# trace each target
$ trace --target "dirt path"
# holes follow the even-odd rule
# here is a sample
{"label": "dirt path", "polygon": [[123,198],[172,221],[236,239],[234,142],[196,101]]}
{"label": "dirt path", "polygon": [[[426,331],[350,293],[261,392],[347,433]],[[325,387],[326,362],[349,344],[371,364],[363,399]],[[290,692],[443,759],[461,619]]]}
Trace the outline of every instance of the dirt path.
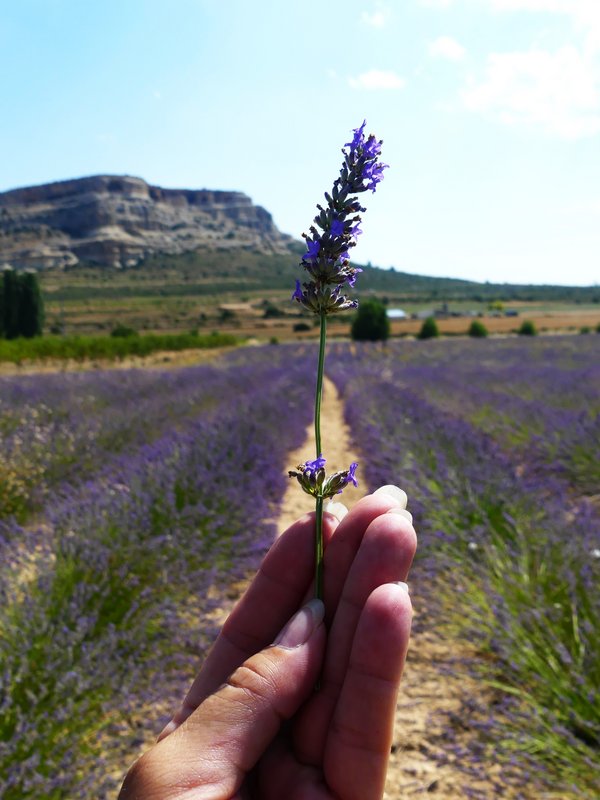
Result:
{"label": "dirt path", "polygon": [[[360,461],[357,453],[352,449],[349,431],[343,420],[343,405],[339,397],[335,385],[325,377],[321,412],[323,453],[327,460],[327,472],[348,468],[353,461]],[[278,522],[278,532],[282,533],[287,527],[302,515],[313,509],[311,498],[302,491],[295,479],[290,481],[283,500],[282,509]],[[291,453],[288,460],[291,469],[308,460],[316,457],[316,446],[314,429],[312,425],[307,429],[307,438],[299,449]],[[356,488],[351,484],[344,489],[343,502],[349,508],[365,494],[364,485],[361,485],[360,464],[357,476],[360,487]]]}

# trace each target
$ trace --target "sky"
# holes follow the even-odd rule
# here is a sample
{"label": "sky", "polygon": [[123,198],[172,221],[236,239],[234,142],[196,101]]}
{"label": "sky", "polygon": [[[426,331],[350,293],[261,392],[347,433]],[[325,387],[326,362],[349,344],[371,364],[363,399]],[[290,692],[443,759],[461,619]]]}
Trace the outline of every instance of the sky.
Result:
{"label": "sky", "polygon": [[242,190],[271,213],[279,229],[298,238],[309,228],[318,204],[339,173],[342,147],[365,118],[368,132],[383,140],[383,160],[390,166],[376,192],[364,195],[363,233],[353,254],[356,261],[418,274],[497,282],[587,285],[600,284],[600,0],[275,0],[0,0],[0,190],[95,174],[133,175],[167,188]]}

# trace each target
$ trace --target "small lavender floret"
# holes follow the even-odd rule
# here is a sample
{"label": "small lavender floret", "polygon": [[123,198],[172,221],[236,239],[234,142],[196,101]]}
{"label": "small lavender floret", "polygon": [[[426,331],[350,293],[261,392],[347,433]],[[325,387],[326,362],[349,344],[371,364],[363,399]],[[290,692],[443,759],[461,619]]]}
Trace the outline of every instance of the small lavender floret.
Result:
{"label": "small lavender floret", "polygon": [[315,497],[320,497],[327,499],[341,493],[346,485],[351,482],[356,486],[358,485],[355,475],[359,463],[353,462],[348,469],[336,472],[327,477],[325,469],[326,460],[321,454],[317,459],[300,464],[296,469],[288,472],[289,477],[295,477],[305,492]]}
{"label": "small lavender floret", "polygon": [[354,135],[342,151],[344,159],[339,176],[334,183],[331,194],[325,193],[326,207],[317,204],[318,212],[311,226],[309,234],[303,233],[307,248],[300,265],[309,273],[310,279],[302,284],[298,280],[292,299],[316,314],[330,314],[338,311],[356,307],[357,303],[343,296],[344,284],[354,287],[358,272],[363,271],[350,265],[350,249],[355,246],[357,237],[362,233],[360,212],[365,211],[355,195],[368,190],[374,191],[383,177],[383,171],[387,166],[379,161],[382,142],[371,135],[365,137],[366,120],[362,125],[353,131]]}

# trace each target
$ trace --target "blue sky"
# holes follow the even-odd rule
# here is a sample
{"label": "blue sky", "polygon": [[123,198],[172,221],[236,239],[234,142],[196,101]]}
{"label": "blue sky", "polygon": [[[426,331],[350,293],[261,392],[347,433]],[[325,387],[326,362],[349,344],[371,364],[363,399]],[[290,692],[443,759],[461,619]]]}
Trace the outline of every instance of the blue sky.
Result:
{"label": "blue sky", "polygon": [[376,194],[365,196],[364,233],[355,252],[356,260],[416,273],[496,282],[600,284],[600,0],[306,0],[296,3],[275,0],[3,0],[0,21],[0,190],[97,173],[131,174],[163,186],[243,190],[272,213],[278,228],[297,237],[310,226],[315,207],[338,173],[341,147],[365,117],[368,130],[384,140],[384,159],[390,166]]}

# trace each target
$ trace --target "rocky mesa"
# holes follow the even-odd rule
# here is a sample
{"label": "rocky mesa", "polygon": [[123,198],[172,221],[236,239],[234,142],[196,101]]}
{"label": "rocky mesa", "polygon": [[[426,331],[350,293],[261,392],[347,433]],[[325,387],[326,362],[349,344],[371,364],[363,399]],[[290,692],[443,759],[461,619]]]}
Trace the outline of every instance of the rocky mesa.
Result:
{"label": "rocky mesa", "polygon": [[246,247],[265,252],[284,252],[293,240],[276,228],[269,212],[253,203],[247,195],[234,191],[167,189],[151,185],[138,177],[99,175],[12,190],[0,194],[0,264],[7,263],[16,268],[46,269],[71,267],[79,264],[118,268],[135,266],[149,256],[157,254],[179,254],[200,249],[224,249]]}

